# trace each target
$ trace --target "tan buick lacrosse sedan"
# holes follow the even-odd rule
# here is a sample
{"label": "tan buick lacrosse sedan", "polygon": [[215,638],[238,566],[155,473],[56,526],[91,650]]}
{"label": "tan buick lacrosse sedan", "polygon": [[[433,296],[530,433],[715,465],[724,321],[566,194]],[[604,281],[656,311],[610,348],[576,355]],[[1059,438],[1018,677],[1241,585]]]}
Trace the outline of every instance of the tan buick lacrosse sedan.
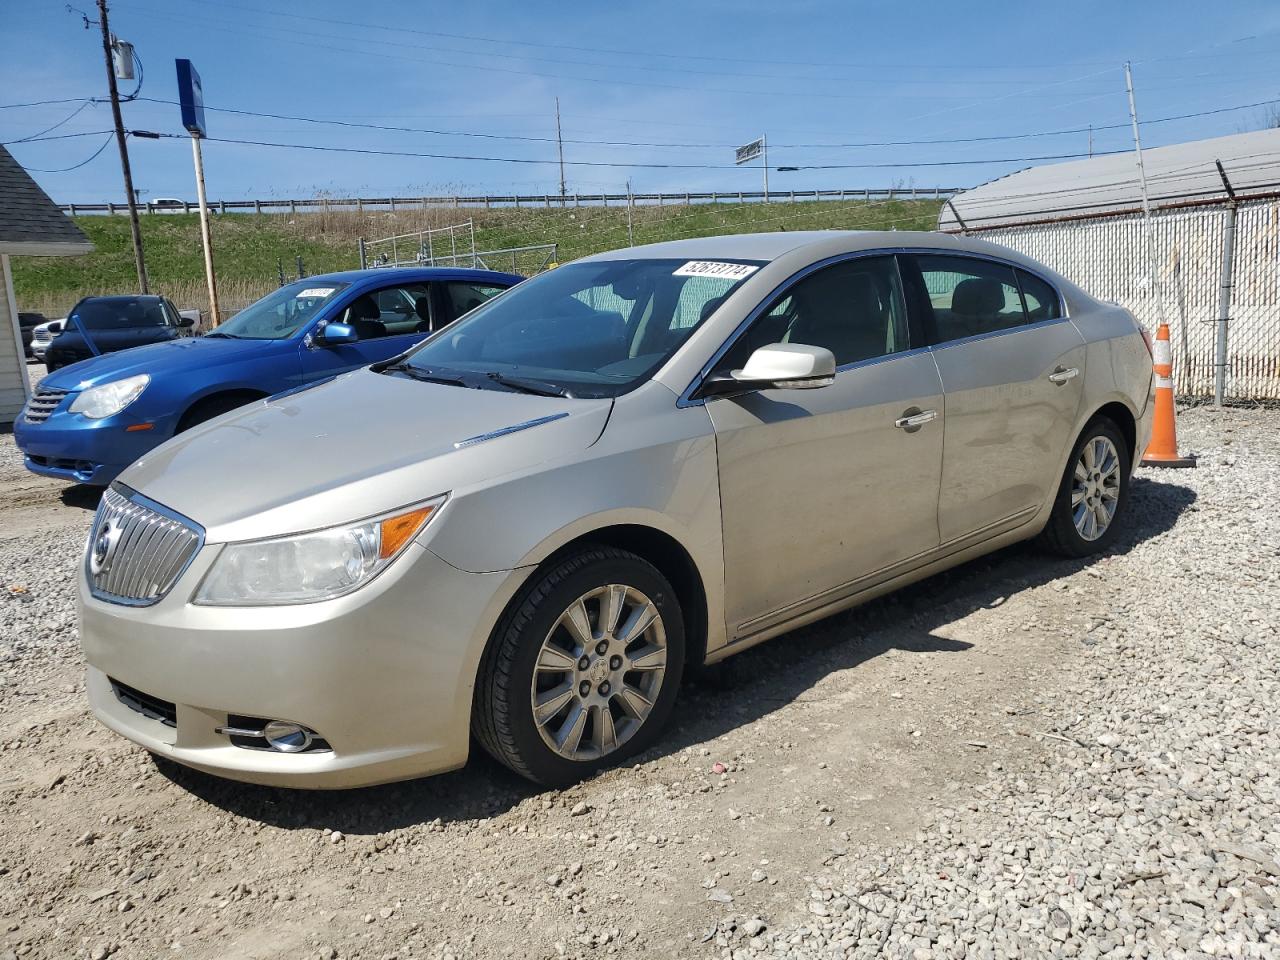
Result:
{"label": "tan buick lacrosse sedan", "polygon": [[472,738],[510,768],[543,784],[565,784],[654,744],[671,712],[683,672],[999,547],[1031,537],[1074,557],[1106,549],[1123,519],[1132,465],[1149,437],[1153,364],[1142,330],[1126,310],[1099,302],[1046,268],[995,244],[934,234],[832,232],[724,236],[620,250],[571,263],[516,286],[396,359],[239,409],[172,439],[130,466],[101,500],[80,576],[80,619],[93,710],[103,723],[158,755],[230,778],[298,787],[350,787],[441,772],[464,764]]}

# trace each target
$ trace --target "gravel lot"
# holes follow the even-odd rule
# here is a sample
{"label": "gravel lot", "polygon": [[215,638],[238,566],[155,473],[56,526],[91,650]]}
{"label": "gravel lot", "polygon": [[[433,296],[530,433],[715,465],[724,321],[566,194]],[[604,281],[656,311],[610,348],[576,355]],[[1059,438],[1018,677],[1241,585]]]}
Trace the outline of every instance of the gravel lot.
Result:
{"label": "gravel lot", "polygon": [[1133,486],[1130,515],[1115,552],[1090,564],[1063,562],[1019,546],[739,656],[728,669],[687,685],[666,743],[635,765],[564,792],[539,792],[478,754],[466,770],[433,779],[341,794],[310,794],[235,785],[155,762],[87,717],[71,587],[94,497],[24,473],[10,436],[0,437],[0,957],[19,957],[691,957],[1280,957],[1280,736],[1275,722],[1280,613],[1280,451],[1275,412],[1189,410],[1179,420],[1182,442],[1202,454],[1198,471],[1143,472]]}

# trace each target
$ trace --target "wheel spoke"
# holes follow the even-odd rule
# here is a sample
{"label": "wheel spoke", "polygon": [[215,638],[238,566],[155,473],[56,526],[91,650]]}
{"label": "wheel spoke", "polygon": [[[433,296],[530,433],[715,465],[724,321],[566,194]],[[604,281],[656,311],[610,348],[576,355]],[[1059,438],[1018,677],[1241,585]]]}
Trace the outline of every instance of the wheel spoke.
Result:
{"label": "wheel spoke", "polygon": [[589,618],[583,601],[579,600],[572,605],[562,614],[560,622],[571,635],[580,648],[584,649],[592,645],[594,640]]}
{"label": "wheel spoke", "polygon": [[1074,476],[1077,481],[1084,482],[1088,481],[1088,469],[1083,459],[1078,460],[1075,466]]}
{"label": "wheel spoke", "polygon": [[545,724],[555,717],[574,696],[574,688],[572,679],[539,695],[535,700],[533,709],[535,720],[540,726]]}
{"label": "wheel spoke", "polygon": [[587,708],[580,703],[576,703],[567,717],[556,738],[557,744],[561,753],[571,756],[577,752],[580,746],[588,715]]}
{"label": "wheel spoke", "polygon": [[1095,453],[1095,442],[1091,441],[1085,447],[1082,453],[1084,464],[1087,469],[1091,471],[1096,466]]}
{"label": "wheel spoke", "polygon": [[612,584],[606,587],[600,601],[599,631],[602,636],[615,636],[626,599],[626,586]]}
{"label": "wheel spoke", "polygon": [[616,635],[620,640],[627,644],[639,639],[658,617],[657,607],[651,601],[642,606],[635,607],[620,631]]}
{"label": "wheel spoke", "polygon": [[540,672],[562,673],[572,671],[576,664],[576,658],[561,648],[552,645],[549,643],[544,645],[539,654],[536,669]]}
{"label": "wheel spoke", "polygon": [[652,704],[639,690],[625,683],[618,694],[618,698],[624,710],[636,720],[643,720],[652,708]]}
{"label": "wheel spoke", "polygon": [[594,744],[602,755],[615,749],[618,745],[613,716],[608,704],[594,708],[596,721],[593,725],[593,734]]}
{"label": "wheel spoke", "polygon": [[628,669],[638,671],[651,671],[665,668],[667,661],[667,649],[651,644],[647,644],[629,658]]}
{"label": "wheel spoke", "polygon": [[1080,504],[1087,495],[1087,488],[1081,487],[1073,489],[1071,496],[1071,504],[1073,508]]}

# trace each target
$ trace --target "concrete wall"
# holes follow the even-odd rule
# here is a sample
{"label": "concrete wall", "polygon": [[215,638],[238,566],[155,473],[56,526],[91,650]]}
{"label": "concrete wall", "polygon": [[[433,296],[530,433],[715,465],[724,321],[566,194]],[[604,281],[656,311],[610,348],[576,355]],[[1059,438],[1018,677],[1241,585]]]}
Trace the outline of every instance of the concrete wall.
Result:
{"label": "concrete wall", "polygon": [[0,429],[7,429],[13,424],[28,396],[27,367],[22,348],[8,255],[0,255]]}

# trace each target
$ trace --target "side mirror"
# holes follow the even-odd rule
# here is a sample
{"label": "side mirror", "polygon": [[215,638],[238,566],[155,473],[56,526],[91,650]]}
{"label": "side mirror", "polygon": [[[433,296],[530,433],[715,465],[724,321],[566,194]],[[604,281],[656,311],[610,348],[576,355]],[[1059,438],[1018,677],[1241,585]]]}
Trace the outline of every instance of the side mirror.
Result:
{"label": "side mirror", "polygon": [[180,316],[178,322],[178,327],[188,329],[194,327],[195,323],[193,318],[184,316]]}
{"label": "side mirror", "polygon": [[709,378],[702,385],[703,396],[721,396],[765,389],[813,389],[827,386],[834,382],[836,367],[834,356],[827,348],[802,344],[778,343],[760,347],[751,354],[744,368]]}
{"label": "side mirror", "polygon": [[315,342],[323,346],[330,346],[353,343],[359,340],[358,334],[351,325],[335,322],[329,322],[316,335]]}

